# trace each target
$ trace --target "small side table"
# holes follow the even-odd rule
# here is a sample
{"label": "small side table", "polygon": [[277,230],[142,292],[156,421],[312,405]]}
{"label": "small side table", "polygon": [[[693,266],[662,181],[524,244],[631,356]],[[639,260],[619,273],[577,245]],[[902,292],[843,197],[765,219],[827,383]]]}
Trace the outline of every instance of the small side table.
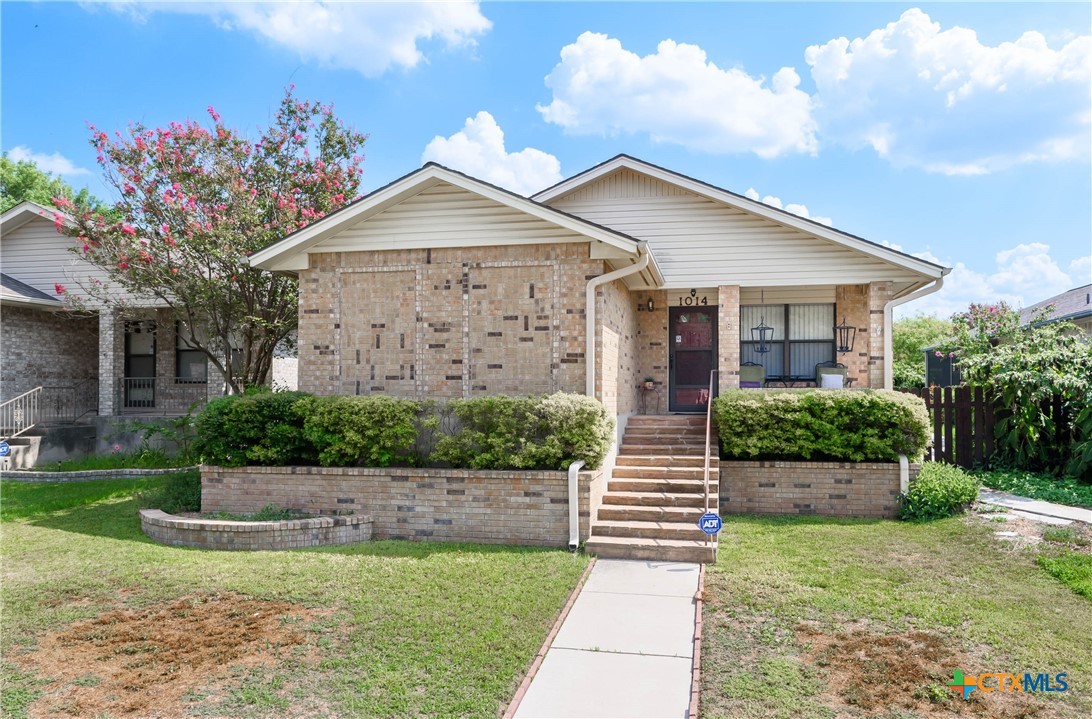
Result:
{"label": "small side table", "polygon": [[637,386],[640,394],[640,414],[651,414],[649,407],[653,400],[655,401],[655,414],[660,414],[662,399],[661,389],[663,385],[660,383],[655,383],[652,389],[647,389],[644,382]]}

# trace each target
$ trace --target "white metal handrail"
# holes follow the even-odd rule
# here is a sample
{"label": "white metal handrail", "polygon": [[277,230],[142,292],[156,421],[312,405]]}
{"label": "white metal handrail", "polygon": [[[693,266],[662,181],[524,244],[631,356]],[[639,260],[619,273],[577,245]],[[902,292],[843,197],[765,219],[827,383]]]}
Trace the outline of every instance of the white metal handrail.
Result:
{"label": "white metal handrail", "polygon": [[[712,410],[714,386],[714,380],[718,370],[713,369],[710,373],[710,379],[707,403],[706,430],[705,452],[704,457],[704,514],[710,513],[710,483],[709,476],[710,472],[711,426]],[[717,540],[717,535],[706,535],[706,542],[715,544]],[[719,515],[719,506],[717,509]]]}
{"label": "white metal handrail", "polygon": [[42,387],[40,386],[0,404],[0,440],[7,440],[22,434],[35,426],[39,422],[40,402]]}

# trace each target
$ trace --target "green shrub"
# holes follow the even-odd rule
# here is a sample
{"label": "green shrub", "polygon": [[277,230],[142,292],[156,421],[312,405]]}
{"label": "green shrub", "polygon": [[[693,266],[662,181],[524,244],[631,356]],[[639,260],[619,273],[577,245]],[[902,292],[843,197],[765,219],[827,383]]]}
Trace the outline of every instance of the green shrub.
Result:
{"label": "green shrub", "polygon": [[197,419],[197,434],[193,450],[205,463],[226,466],[259,465],[277,466],[315,463],[316,453],[304,432],[304,417],[296,409],[296,403],[312,395],[300,392],[265,392],[253,394],[229,396],[212,400]]}
{"label": "green shrub", "polygon": [[328,396],[307,398],[298,401],[294,409],[303,419],[303,434],[318,453],[319,463],[324,466],[353,466],[388,467],[401,455],[405,457],[417,439],[417,417],[422,405],[416,401],[383,396]]}
{"label": "green shrub", "polygon": [[923,366],[923,362],[919,360],[915,362],[893,362],[893,386],[899,388],[923,388],[925,385],[925,375]]}
{"label": "green shrub", "polygon": [[139,503],[142,508],[158,509],[169,514],[178,514],[184,512],[199,512],[201,507],[201,478],[198,470],[170,475],[166,475],[160,486],[143,491],[139,496]]}
{"label": "green shrub", "polygon": [[760,459],[870,461],[897,461],[899,453],[905,455],[913,461],[922,457],[931,439],[929,415],[922,399],[905,393],[881,390],[827,390],[779,391],[729,390],[714,399],[714,411],[724,457],[732,459]]}
{"label": "green shrub", "polygon": [[459,423],[457,430],[439,440],[430,460],[473,469],[565,469],[574,461],[583,460],[588,468],[598,468],[609,449],[614,429],[614,421],[598,401],[578,394],[557,393],[550,395],[519,397],[500,395],[452,401],[447,407]]}
{"label": "green shrub", "polygon": [[926,462],[917,477],[910,484],[907,494],[900,496],[900,518],[908,520],[926,521],[951,516],[964,510],[972,504],[978,496],[979,480],[956,466],[936,462]]}

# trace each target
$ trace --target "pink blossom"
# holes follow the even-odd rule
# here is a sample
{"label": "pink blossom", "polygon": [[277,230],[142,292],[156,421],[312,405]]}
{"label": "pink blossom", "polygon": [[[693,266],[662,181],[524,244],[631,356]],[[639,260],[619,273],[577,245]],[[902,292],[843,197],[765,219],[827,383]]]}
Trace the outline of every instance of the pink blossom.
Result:
{"label": "pink blossom", "polygon": [[64,216],[60,213],[54,213],[54,223],[55,227],[58,232],[63,232],[65,228],[65,221]]}
{"label": "pink blossom", "polygon": [[944,353],[939,350],[935,351],[935,356],[939,358],[943,357],[944,355],[942,354]]}
{"label": "pink blossom", "polygon": [[115,453],[120,452],[121,448],[120,444],[115,444],[113,447],[113,452]]}
{"label": "pink blossom", "polygon": [[215,122],[220,122],[221,116],[217,113],[212,105],[209,105],[207,108],[208,113]]}
{"label": "pink blossom", "polygon": [[55,283],[54,287],[55,291],[55,294],[62,296],[67,293],[67,289],[63,284],[59,283]]}
{"label": "pink blossom", "polygon": [[137,234],[135,229],[127,223],[122,225],[121,230],[122,233],[134,236]]}

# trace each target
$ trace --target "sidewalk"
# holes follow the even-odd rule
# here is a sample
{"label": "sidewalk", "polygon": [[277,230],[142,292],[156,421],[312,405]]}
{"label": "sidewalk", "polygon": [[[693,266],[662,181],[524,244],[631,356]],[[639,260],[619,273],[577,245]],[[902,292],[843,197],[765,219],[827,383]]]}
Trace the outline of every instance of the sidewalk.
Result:
{"label": "sidewalk", "polygon": [[598,560],[514,714],[517,719],[545,718],[648,717],[687,717],[689,711],[699,569],[699,564],[643,561]]}
{"label": "sidewalk", "polygon": [[1092,524],[1092,510],[1047,502],[1019,496],[987,488],[980,488],[979,501],[990,504],[1002,506],[1015,510],[1017,514],[1027,518],[1053,523],[1049,520],[1056,520],[1077,521]]}

